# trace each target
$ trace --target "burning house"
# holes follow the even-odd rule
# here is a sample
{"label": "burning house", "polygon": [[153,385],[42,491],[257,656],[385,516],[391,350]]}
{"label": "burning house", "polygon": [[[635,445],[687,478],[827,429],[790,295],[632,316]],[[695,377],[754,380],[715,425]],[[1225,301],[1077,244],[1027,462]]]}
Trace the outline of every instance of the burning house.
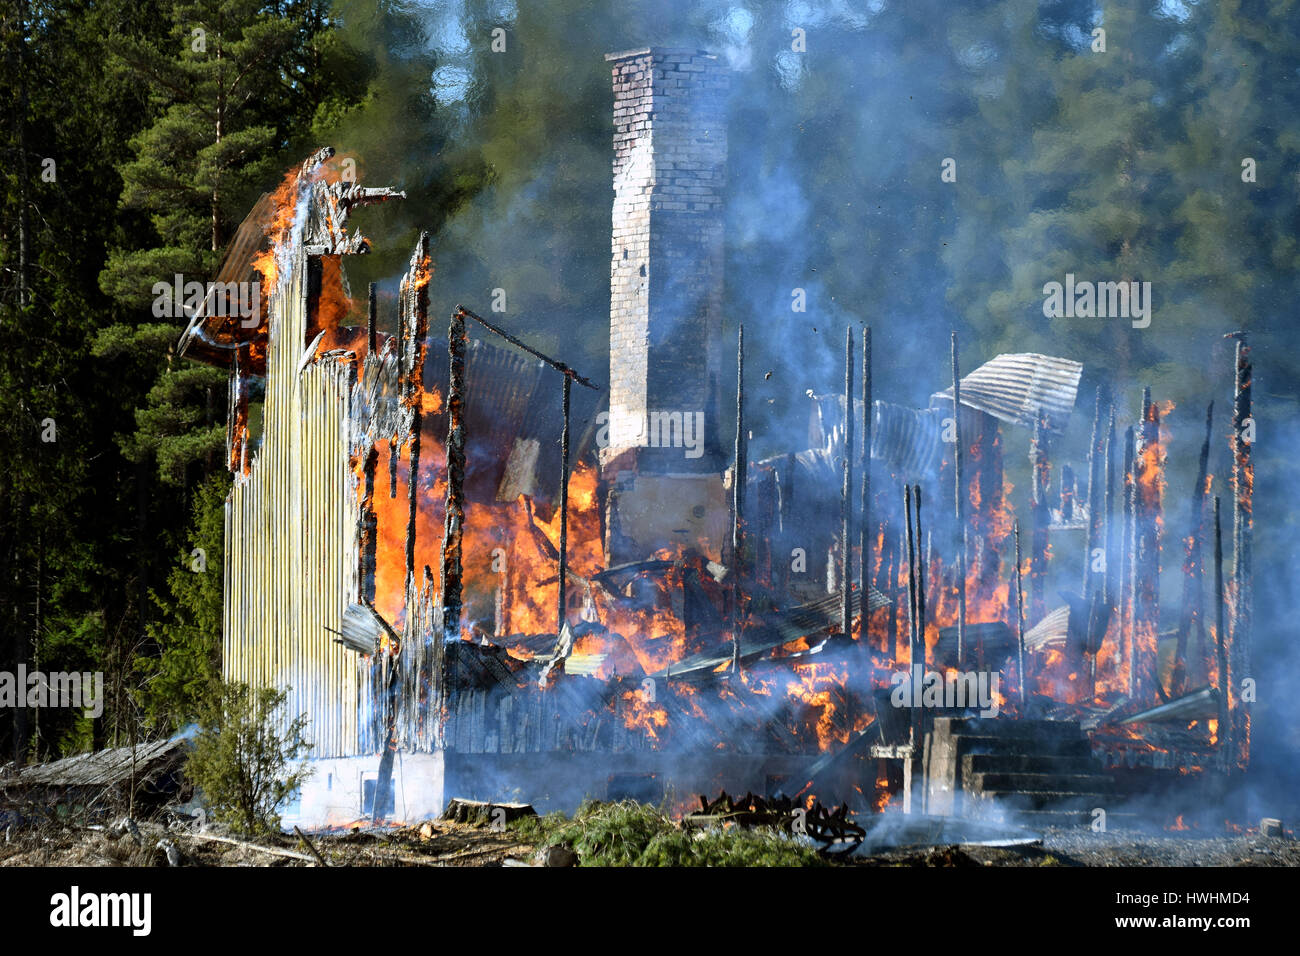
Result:
{"label": "burning house", "polygon": [[[733,416],[721,303],[727,76],[710,54],[655,48],[612,54],[614,137],[609,374],[607,387],[468,308],[455,306],[445,335],[430,322],[435,263],[423,236],[400,283],[395,334],[385,334],[374,287],[364,308],[348,286],[343,261],[368,245],[348,224],[355,209],[403,195],[342,180],[324,149],[255,206],[226,255],[221,281],[260,280],[264,304],[254,321],[201,312],[184,333],[184,354],[230,370],[229,461],[235,482],[226,506],[224,671],[227,678],[289,688],[288,712],[308,714],[315,768],[295,815],[311,826],[438,814],[450,797],[529,800],[540,809],[571,808],[584,797],[673,798],[681,809],[720,789],[875,811],[892,802],[908,810],[952,815],[999,808],[1071,819],[1124,791],[1124,774],[1224,771],[1246,760],[1250,726],[1227,676],[1249,671],[1250,447],[1235,437],[1233,570],[1206,611],[1206,567],[1222,575],[1219,516],[1203,454],[1176,629],[1163,631],[1158,590],[1167,433],[1149,393],[1127,433],[1119,400],[1098,390],[1084,486],[1052,454],[1074,411],[1083,367],[1064,357],[1001,354],[962,377],[954,335],[950,376],[922,410],[874,398],[870,330],[846,342],[844,393],[814,397],[807,446],[760,462],[748,460],[742,330]],[[1030,444],[1032,527],[1021,537],[1004,468],[1004,439],[1017,434]],[[1234,436],[1250,413],[1250,364],[1240,342]]]}

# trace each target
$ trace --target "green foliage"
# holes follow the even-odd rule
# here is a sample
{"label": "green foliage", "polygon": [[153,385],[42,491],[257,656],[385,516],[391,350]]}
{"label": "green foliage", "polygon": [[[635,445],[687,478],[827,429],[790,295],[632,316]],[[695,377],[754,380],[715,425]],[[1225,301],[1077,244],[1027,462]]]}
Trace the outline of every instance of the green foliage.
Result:
{"label": "green foliage", "polygon": [[[119,165],[122,211],[146,214],[154,232],[149,241],[120,245],[111,250],[99,280],[104,292],[128,309],[144,311],[156,282],[213,275],[226,240],[260,189],[277,177],[287,127],[305,125],[316,108],[299,90],[288,96],[302,53],[294,45],[310,44],[314,35],[305,23],[324,28],[318,4],[297,4],[290,12],[268,7],[258,0],[190,0],[171,7],[169,31],[164,39],[117,33],[109,37],[107,73],[135,81],[148,90],[152,121],[129,140],[133,158]],[[225,376],[223,370],[178,364],[173,353],[183,322],[179,315],[174,323],[117,324],[102,331],[93,346],[97,355],[131,348],[151,362],[155,383],[135,413],[134,428],[118,437],[124,456],[132,462],[156,461],[160,481],[178,487],[219,467],[224,440]],[[170,327],[170,341],[158,334]]]}
{"label": "green foliage", "polygon": [[311,774],[300,761],[311,749],[302,736],[307,722],[303,714],[284,724],[280,714],[288,693],[271,688],[254,688],[242,683],[225,683],[205,708],[186,771],[189,778],[201,790],[214,809],[216,819],[246,833],[269,832],[279,828],[278,808]]}
{"label": "green foliage", "polygon": [[611,803],[585,801],[570,819],[559,813],[516,821],[512,826],[522,838],[537,840],[541,846],[565,844],[577,852],[581,866],[720,866],[743,867],[772,866],[821,866],[827,863],[809,844],[772,829],[717,828],[697,830],[679,828],[665,813],[651,806],[630,801]]}
{"label": "green foliage", "polygon": [[146,717],[152,726],[174,731],[199,718],[205,702],[219,696],[221,679],[224,504],[230,481],[224,473],[216,473],[199,485],[193,497],[187,548],[178,553],[175,564],[168,576],[165,595],[151,594],[160,618],[149,625],[148,634],[157,645],[157,656],[143,656],[137,664],[145,676],[143,695]]}

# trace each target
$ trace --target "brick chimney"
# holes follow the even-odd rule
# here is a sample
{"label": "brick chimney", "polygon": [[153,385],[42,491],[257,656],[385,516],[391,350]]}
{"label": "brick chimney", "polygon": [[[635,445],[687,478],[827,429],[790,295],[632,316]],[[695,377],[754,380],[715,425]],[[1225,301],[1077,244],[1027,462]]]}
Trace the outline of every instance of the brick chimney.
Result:
{"label": "brick chimney", "polygon": [[728,77],[715,56],[700,51],[651,48],[606,55],[612,67],[614,98],[614,137],[610,336],[610,402],[607,443],[601,450],[602,472],[609,491],[606,554],[611,563],[642,559],[662,548],[681,543],[719,558],[729,519],[721,474],[726,465],[720,391],[723,204],[727,150],[725,118]]}

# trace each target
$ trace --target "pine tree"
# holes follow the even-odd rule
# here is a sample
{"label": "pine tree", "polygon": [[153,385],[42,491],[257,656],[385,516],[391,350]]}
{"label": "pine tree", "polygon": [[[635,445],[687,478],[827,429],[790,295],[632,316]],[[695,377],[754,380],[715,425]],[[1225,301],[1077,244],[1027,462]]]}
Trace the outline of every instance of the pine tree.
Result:
{"label": "pine tree", "polygon": [[208,700],[220,692],[223,600],[222,583],[224,524],[224,502],[230,483],[226,473],[217,473],[202,481],[193,494],[191,520],[186,549],[182,550],[168,576],[165,594],[151,594],[159,616],[148,628],[157,653],[141,657],[140,668],[145,675],[143,699],[146,718],[151,726],[174,730],[197,718]]}

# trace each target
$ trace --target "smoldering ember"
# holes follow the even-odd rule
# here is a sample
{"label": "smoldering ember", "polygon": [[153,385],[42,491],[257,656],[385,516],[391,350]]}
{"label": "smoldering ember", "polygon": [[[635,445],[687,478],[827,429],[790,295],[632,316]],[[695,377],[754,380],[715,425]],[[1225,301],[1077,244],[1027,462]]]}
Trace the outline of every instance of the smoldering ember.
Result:
{"label": "smoldering ember", "polygon": [[[313,831],[421,824],[458,805],[572,812],[586,799],[659,803],[673,818],[774,821],[840,851],[887,839],[881,821],[948,834],[934,843],[1010,842],[1059,826],[1089,833],[1130,824],[1174,829],[1193,819],[1258,823],[1224,798],[1251,763],[1252,645],[1252,358],[1246,335],[1224,327],[1236,350],[1205,403],[1205,426],[1176,447],[1200,458],[1191,488],[1168,486],[1172,404],[1144,383],[1109,381],[1081,395],[1086,368],[1069,354],[987,353],[953,336],[930,344],[936,361],[909,371],[933,390],[924,408],[893,402],[872,383],[898,329],[857,325],[835,346],[844,389],[810,396],[808,433],[788,436],[783,453],[756,461],[748,452],[754,370],[744,360],[756,323],[723,329],[724,191],[728,186],[727,71],[711,53],[654,47],[610,54],[614,119],[608,370],[535,348],[526,326],[470,301],[437,311],[437,252],[426,233],[414,246],[396,300],[349,286],[345,262],[369,247],[355,227],[370,205],[403,201],[403,184],[357,184],[327,146],[304,160],[253,207],[230,244],[214,282],[262,290],[258,308],[199,310],[183,333],[179,354],[229,373],[227,457],[234,484],[225,503],[223,677],[287,691],[281,727],[306,715],[310,774],[281,812],[284,827]],[[1003,468],[1012,452],[1031,458],[1032,484],[1014,488]],[[0,782],[12,795],[36,769],[45,788],[75,784],[38,766]],[[1191,502],[1187,527],[1164,520],[1174,491]],[[1085,459],[1063,454],[1070,428],[1087,432]],[[1162,601],[1161,575],[1178,578],[1182,601]],[[1210,474],[1211,454],[1231,454],[1231,475]]]}

